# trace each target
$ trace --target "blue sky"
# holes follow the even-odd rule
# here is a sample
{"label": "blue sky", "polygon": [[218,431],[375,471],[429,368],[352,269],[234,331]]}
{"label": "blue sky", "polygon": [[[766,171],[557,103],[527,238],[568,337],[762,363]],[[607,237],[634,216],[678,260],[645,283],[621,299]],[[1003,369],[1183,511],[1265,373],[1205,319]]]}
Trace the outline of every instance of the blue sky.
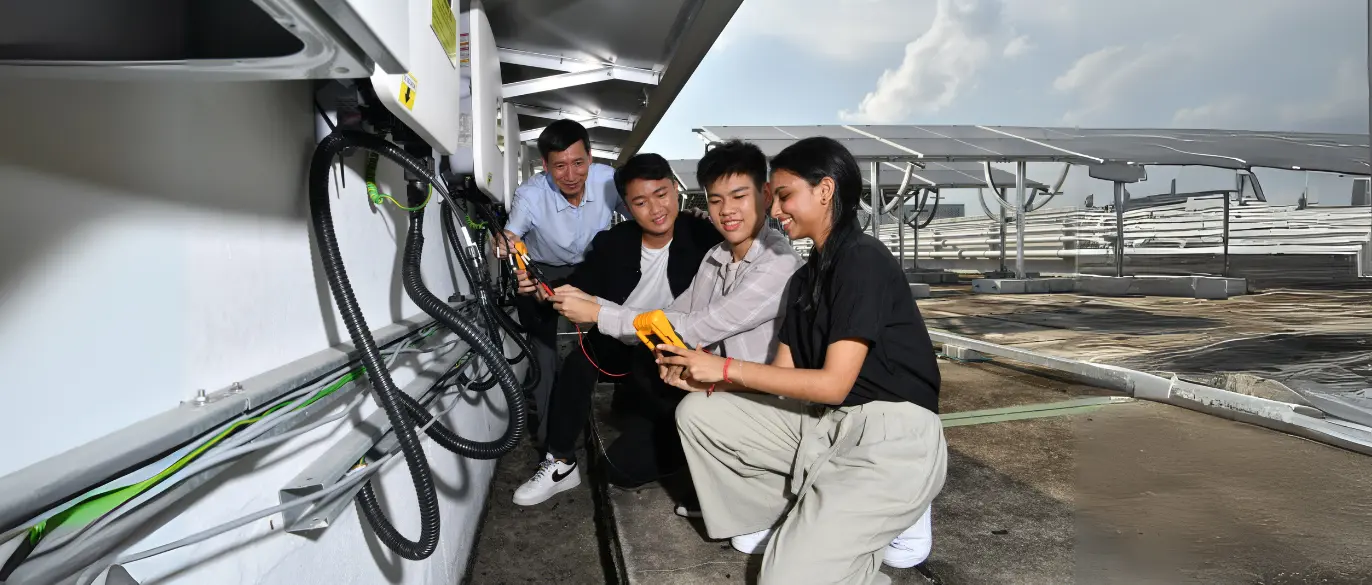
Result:
{"label": "blue sky", "polygon": [[[746,0],[642,149],[674,158],[697,158],[704,146],[689,130],[703,125],[896,124],[986,124],[1100,127],[1174,127],[1368,133],[1367,2],[1359,0]],[[1150,170],[1150,182],[1138,185],[1136,196],[1165,191],[1169,179],[1178,176],[1180,189],[1233,186],[1232,173],[1192,168]],[[1304,173],[1266,171],[1258,173],[1272,200],[1290,203],[1306,185]],[[1322,203],[1348,204],[1349,180],[1313,174],[1308,181]],[[1089,191],[1104,197],[1110,189],[1073,170],[1062,204],[1079,205]],[[1051,183],[1061,166],[1031,164],[1030,177]]]}

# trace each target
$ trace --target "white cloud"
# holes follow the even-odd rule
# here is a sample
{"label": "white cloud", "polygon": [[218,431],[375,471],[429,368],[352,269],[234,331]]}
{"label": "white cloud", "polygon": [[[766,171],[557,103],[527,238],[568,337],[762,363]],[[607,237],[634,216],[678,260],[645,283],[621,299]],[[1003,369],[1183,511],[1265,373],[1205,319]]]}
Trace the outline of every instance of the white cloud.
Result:
{"label": "white cloud", "polygon": [[1241,95],[1230,94],[1223,96],[1203,105],[1179,109],[1173,115],[1171,125],[1175,128],[1198,129],[1255,129],[1250,126],[1256,117],[1260,120],[1261,116],[1255,115],[1258,109],[1251,99]]}
{"label": "white cloud", "polygon": [[1052,87],[1057,92],[1071,95],[1080,103],[1062,116],[1061,122],[1072,126],[1096,124],[1115,111],[1131,94],[1151,85],[1162,83],[1167,76],[1167,72],[1185,59],[1190,45],[1177,41],[1164,41],[1136,48],[1121,46],[1108,46],[1084,55],[1075,61],[1070,68],[1054,80]]}
{"label": "white cloud", "polygon": [[1358,60],[1348,59],[1341,62],[1337,69],[1332,85],[1324,98],[1305,103],[1284,106],[1278,112],[1279,120],[1289,127],[1333,132],[1362,134],[1368,132],[1369,96],[1367,69]]}
{"label": "white cloud", "polygon": [[1200,106],[1179,109],[1172,117],[1173,127],[1270,130],[1318,131],[1361,134],[1367,132],[1368,106],[1368,91],[1366,74],[1361,62],[1348,59],[1342,61],[1335,70],[1334,78],[1327,87],[1314,87],[1315,97],[1289,100],[1269,99],[1261,102],[1246,94],[1226,94]]}
{"label": "white cloud", "polygon": [[898,68],[885,70],[877,82],[875,90],[865,96],[855,111],[840,111],[839,116],[844,121],[862,123],[892,123],[901,121],[916,113],[933,113],[951,104],[962,89],[973,81],[992,53],[991,44],[1002,29],[1000,0],[938,0],[934,18],[928,30],[906,46],[904,58]]}
{"label": "white cloud", "polygon": [[1027,35],[1020,35],[1011,40],[1005,47],[1003,51],[1003,56],[1007,58],[1014,58],[1023,55],[1034,48]]}
{"label": "white cloud", "polygon": [[907,42],[915,31],[927,26],[932,17],[926,3],[909,0],[745,0],[713,47],[719,50],[745,38],[765,37],[780,40],[805,53],[839,61],[851,61],[883,57],[884,49]]}

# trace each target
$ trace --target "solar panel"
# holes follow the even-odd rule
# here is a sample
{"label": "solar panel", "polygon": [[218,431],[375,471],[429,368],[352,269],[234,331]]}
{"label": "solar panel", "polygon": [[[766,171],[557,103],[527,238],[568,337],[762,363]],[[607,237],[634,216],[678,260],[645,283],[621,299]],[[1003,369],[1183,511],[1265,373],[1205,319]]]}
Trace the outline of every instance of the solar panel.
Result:
{"label": "solar panel", "polygon": [[[974,163],[949,163],[927,162],[924,169],[915,168],[912,173],[911,186],[949,189],[962,188],[978,188],[986,186],[981,165]],[[882,163],[879,172],[882,188],[898,188],[904,178],[904,163]],[[991,168],[992,180],[997,187],[1013,188],[1015,184],[1015,174],[999,169]],[[1026,188],[1047,190],[1047,186],[1039,182],[1025,179]],[[870,184],[870,165],[861,165],[864,184]]]}
{"label": "solar panel", "polygon": [[821,135],[839,139],[857,158],[892,161],[1064,161],[1082,164],[1105,162],[1246,169],[1256,167],[1309,170],[1359,175],[1370,175],[1368,136],[1319,133],[1179,129],[1089,129],[1019,126],[868,125],[858,126],[709,127],[705,130],[722,139],[765,140],[758,145],[771,157],[798,138]]}
{"label": "solar panel", "polygon": [[700,191],[702,188],[698,183],[696,172],[698,160],[685,160],[679,159],[668,161],[678,179],[682,183],[682,187],[685,192],[693,192]]}

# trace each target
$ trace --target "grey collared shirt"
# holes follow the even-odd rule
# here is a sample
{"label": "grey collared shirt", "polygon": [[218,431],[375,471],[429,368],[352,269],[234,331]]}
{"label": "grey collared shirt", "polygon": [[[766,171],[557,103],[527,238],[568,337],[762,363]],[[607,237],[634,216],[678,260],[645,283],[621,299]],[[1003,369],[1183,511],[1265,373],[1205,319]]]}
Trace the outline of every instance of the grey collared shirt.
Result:
{"label": "grey collared shirt", "polygon": [[[667,307],[663,309],[682,341],[692,348],[699,344],[718,354],[746,361],[770,364],[777,347],[777,332],[782,321],[782,300],[788,280],[803,262],[790,243],[781,233],[770,227],[764,227],[742,260],[733,262],[730,245],[726,241],[712,249],[704,259],[690,286]],[[603,300],[598,321],[599,330],[626,343],[639,343],[632,321],[641,311],[616,305]]]}

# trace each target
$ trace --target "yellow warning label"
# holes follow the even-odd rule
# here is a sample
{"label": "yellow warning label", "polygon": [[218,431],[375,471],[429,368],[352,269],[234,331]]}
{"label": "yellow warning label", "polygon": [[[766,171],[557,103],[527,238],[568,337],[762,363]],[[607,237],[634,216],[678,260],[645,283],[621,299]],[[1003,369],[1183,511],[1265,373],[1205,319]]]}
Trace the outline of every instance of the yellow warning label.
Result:
{"label": "yellow warning label", "polygon": [[399,91],[399,100],[408,110],[412,110],[417,97],[418,87],[417,78],[411,73],[406,73],[402,78]]}
{"label": "yellow warning label", "polygon": [[432,0],[432,7],[431,26],[451,64],[455,69],[458,59],[458,46],[457,23],[452,11],[451,0]]}

